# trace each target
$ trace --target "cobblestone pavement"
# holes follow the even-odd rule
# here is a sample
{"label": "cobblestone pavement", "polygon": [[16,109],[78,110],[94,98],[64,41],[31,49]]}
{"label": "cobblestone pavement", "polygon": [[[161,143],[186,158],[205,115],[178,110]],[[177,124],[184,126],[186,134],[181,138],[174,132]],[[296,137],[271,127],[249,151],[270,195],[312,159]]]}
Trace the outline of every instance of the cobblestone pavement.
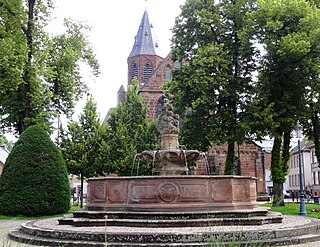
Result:
{"label": "cobblestone pavement", "polygon": [[[35,245],[22,244],[8,239],[7,236],[8,232],[12,229],[21,225],[21,224],[26,221],[22,221],[10,220],[11,221],[4,220],[0,220],[0,247],[35,247]],[[314,242],[303,244],[287,246],[290,247],[320,247],[320,241],[316,242]]]}

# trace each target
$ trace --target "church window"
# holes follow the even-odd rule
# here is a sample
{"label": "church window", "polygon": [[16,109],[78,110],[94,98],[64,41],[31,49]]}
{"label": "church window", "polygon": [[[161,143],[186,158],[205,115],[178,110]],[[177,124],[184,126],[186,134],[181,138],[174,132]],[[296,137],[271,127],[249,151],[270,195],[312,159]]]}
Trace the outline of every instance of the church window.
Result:
{"label": "church window", "polygon": [[165,69],[165,79],[170,80],[171,80],[172,76],[171,73],[171,69],[169,65],[167,65]]}
{"label": "church window", "polygon": [[153,70],[152,66],[150,62],[146,62],[144,67],[143,76],[143,80],[145,84],[151,77]]}
{"label": "church window", "polygon": [[133,80],[133,79],[138,77],[138,71],[136,63],[134,63],[131,70],[131,80]]}

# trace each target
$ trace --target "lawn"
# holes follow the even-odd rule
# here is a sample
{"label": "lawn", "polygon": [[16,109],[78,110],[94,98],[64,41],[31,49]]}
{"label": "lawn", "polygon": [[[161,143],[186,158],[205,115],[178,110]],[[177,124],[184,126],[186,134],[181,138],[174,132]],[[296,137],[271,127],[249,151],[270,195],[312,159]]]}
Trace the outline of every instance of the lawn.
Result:
{"label": "lawn", "polygon": [[[286,204],[285,202],[285,206],[272,206],[272,204],[264,204],[260,206],[264,206],[272,208],[271,209],[271,211],[278,212],[279,212],[286,215],[299,215],[300,209],[300,204],[298,203],[287,202]],[[320,212],[314,212],[311,210],[318,209],[320,210],[320,204],[306,203],[306,208],[307,214],[306,216],[314,218],[320,218]]]}
{"label": "lawn", "polygon": [[73,212],[75,210],[80,208],[77,206],[72,206],[68,212],[66,213],[61,214],[57,215],[46,216],[36,217],[17,216],[6,216],[0,215],[0,220],[33,220],[49,218],[60,217],[66,214],[69,214]]}

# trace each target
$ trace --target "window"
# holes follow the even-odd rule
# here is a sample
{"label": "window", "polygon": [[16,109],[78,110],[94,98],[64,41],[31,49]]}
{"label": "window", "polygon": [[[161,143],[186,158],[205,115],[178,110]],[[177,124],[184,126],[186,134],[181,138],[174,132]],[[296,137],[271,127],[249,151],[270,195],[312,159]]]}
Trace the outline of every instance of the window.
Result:
{"label": "window", "polygon": [[134,63],[131,69],[131,81],[136,77],[137,79],[138,75],[138,71],[136,63]]}
{"label": "window", "polygon": [[292,177],[293,176],[289,175],[289,185],[291,188],[292,184]]}
{"label": "window", "polygon": [[144,67],[143,76],[143,80],[145,84],[149,79],[150,79],[153,72],[153,70],[152,66],[150,62],[146,62]]}
{"label": "window", "polygon": [[170,80],[171,80],[172,76],[171,73],[171,69],[169,65],[167,65],[165,69],[165,79]]}
{"label": "window", "polygon": [[317,158],[314,150],[312,150],[311,155],[311,159],[312,163],[317,163]]}

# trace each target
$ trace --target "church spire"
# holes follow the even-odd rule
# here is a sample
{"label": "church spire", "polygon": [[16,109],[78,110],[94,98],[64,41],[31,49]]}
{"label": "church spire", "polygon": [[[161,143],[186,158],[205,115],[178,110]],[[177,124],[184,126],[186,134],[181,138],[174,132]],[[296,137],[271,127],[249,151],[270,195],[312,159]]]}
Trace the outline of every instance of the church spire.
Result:
{"label": "church spire", "polygon": [[145,9],[145,11],[142,18],[141,23],[138,30],[132,50],[129,56],[130,57],[131,57],[144,54],[145,55],[156,55],[155,48],[155,46],[153,42],[152,32],[151,31],[152,25],[150,25],[147,11]]}

